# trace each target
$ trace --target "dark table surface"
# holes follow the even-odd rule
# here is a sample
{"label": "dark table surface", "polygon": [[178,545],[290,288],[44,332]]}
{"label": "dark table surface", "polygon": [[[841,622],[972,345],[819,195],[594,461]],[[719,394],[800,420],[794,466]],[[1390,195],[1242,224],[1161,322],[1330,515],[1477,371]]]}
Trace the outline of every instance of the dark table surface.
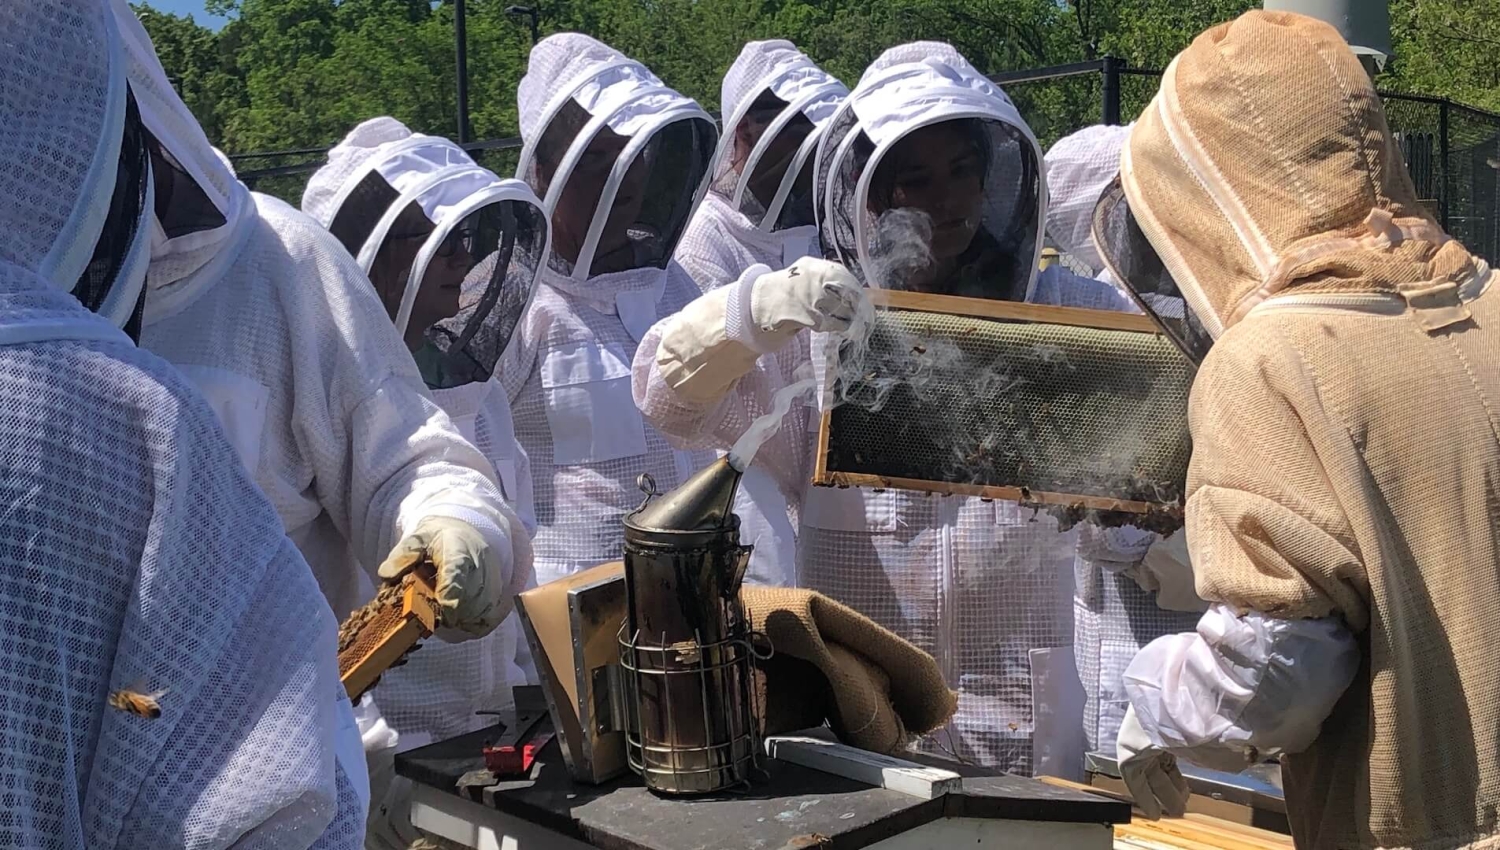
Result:
{"label": "dark table surface", "polygon": [[597,787],[572,782],[555,738],[542,751],[529,779],[498,781],[483,772],[482,746],[494,741],[504,729],[500,725],[397,755],[396,771],[415,782],[457,795],[606,850],[698,850],[741,847],[753,850],[811,847],[854,850],[945,817],[991,818],[1049,822],[1114,824],[1129,822],[1128,805],[1014,776],[994,776],[973,768],[921,759],[964,775],[963,792],[928,801],[780,761],[765,759],[766,778],[745,791],[689,800],[661,797],[645,789],[633,775]]}

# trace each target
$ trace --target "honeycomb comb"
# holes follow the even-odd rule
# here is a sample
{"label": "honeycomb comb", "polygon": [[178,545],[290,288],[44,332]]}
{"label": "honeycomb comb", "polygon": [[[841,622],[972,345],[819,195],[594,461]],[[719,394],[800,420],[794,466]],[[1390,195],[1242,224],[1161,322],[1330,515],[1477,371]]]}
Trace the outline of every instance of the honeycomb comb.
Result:
{"label": "honeycomb comb", "polygon": [[422,639],[431,635],[436,624],[438,608],[430,565],[407,573],[399,581],[384,585],[371,602],[353,612],[338,629],[338,658],[341,680],[351,700],[356,701],[377,683],[382,674],[399,663]]}

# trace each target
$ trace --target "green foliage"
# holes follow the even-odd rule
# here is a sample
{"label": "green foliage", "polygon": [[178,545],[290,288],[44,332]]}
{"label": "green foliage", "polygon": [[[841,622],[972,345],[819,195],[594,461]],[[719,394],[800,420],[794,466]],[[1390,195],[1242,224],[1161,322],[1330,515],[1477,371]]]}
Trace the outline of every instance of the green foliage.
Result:
{"label": "green foliage", "polygon": [[[788,37],[851,85],[870,61],[890,45],[918,39],[949,40],[985,72],[1055,65],[1111,54],[1137,67],[1161,68],[1201,30],[1260,4],[1253,0],[670,0],[530,0],[539,3],[542,34],[566,30],[588,32],[646,63],[667,82],[715,110],[721,76],[747,40]],[[455,133],[453,0],[210,0],[211,11],[233,18],[217,34],[189,19],[137,6],[169,75],[212,139],[230,153],[330,146],[360,119],[390,113],[421,132]],[[1380,82],[1386,87],[1450,97],[1500,109],[1500,68],[1491,57],[1500,43],[1500,0],[1392,0],[1393,41],[1398,56]],[[528,20],[503,11],[513,0],[468,0],[471,123],[475,139],[516,134],[515,94],[530,44]],[[1099,82],[1096,75],[1012,87],[1011,93],[1045,142],[1099,117]],[[1142,106],[1155,86],[1150,78],[1126,78],[1126,112]]]}

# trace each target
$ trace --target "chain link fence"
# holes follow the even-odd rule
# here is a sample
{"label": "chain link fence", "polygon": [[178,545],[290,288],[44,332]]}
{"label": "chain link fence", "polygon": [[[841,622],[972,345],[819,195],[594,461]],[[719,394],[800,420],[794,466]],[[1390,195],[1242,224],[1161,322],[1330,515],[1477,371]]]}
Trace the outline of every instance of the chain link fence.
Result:
{"label": "chain link fence", "polygon": [[[1410,94],[1381,92],[1388,118],[1422,202],[1452,235],[1476,253],[1495,263],[1500,255],[1500,116],[1445,99]],[[1161,71],[1131,68],[1122,61],[1109,56],[1100,60],[1039,69],[1001,73],[992,77],[1012,98],[1045,149],[1072,132],[1097,123],[1123,124],[1133,121],[1156,93]],[[324,162],[325,150],[304,149],[230,156],[242,179],[252,188],[298,204],[308,176]],[[481,165],[502,176],[513,175],[521,146],[518,137],[469,143],[465,146]]]}

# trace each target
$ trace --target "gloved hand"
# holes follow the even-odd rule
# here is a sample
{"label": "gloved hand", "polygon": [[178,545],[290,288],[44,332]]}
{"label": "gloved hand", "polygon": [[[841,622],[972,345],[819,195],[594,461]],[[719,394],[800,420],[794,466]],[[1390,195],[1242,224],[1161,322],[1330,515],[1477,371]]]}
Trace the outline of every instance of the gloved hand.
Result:
{"label": "gloved hand", "polygon": [[865,295],[857,279],[841,265],[817,258],[803,257],[785,269],[760,275],[754,282],[750,297],[749,318],[757,347],[771,351],[778,350],[801,329],[840,333],[847,330],[855,319]]}
{"label": "gloved hand", "polygon": [[1208,610],[1209,604],[1198,596],[1195,589],[1195,580],[1186,539],[1186,529],[1180,529],[1169,537],[1159,539],[1153,543],[1132,576],[1143,589],[1156,593],[1158,606],[1164,610],[1192,613],[1202,613]]}
{"label": "gloved hand", "polygon": [[1179,769],[1174,755],[1153,745],[1139,721],[1133,706],[1128,708],[1117,737],[1116,757],[1122,778],[1129,790],[1137,808],[1147,817],[1153,820],[1160,818],[1164,813],[1172,817],[1181,817],[1186,811],[1189,792],[1186,780]]}
{"label": "gloved hand", "polygon": [[395,546],[378,570],[379,577],[388,581],[397,579],[429,558],[436,567],[436,593],[443,625],[458,629],[476,636],[484,636],[494,629],[508,612],[503,605],[508,554],[497,551],[480,531],[466,521],[444,516],[429,516]]}
{"label": "gloved hand", "polygon": [[697,299],[664,324],[655,359],[664,382],[685,401],[706,405],[716,403],[736,381],[751,371],[760,355],[777,351],[804,329],[838,333],[848,330],[862,311],[865,297],[858,280],[840,265],[806,256],[785,269],[772,272],[764,265],[751,266],[737,283],[715,289]]}

